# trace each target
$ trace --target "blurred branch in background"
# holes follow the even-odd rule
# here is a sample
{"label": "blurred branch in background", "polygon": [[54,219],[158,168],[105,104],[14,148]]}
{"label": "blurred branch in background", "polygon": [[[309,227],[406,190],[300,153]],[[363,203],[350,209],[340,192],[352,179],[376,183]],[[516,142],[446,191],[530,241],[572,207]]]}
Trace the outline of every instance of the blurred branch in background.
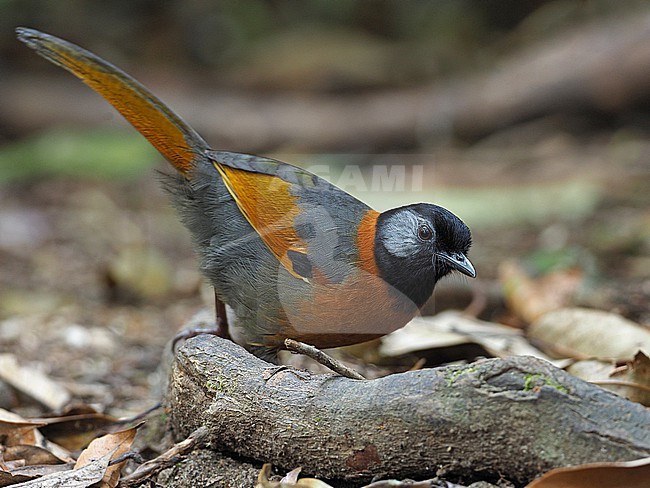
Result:
{"label": "blurred branch in background", "polygon": [[[77,41],[122,65],[124,54],[146,56],[150,65],[140,76],[196,126],[215,147],[251,151],[267,151],[288,145],[303,150],[359,150],[429,146],[461,137],[471,141],[517,123],[553,114],[594,113],[609,117],[629,111],[648,100],[650,69],[650,11],[633,2],[611,12],[597,1],[580,8],[573,2],[358,2],[303,2],[295,11],[285,2],[248,2],[231,9],[194,3],[168,2],[155,8],[147,2],[135,2],[121,13],[111,9],[117,29],[93,32],[94,18],[64,22],[55,15],[48,22],[54,32]],[[67,78],[44,79],[38,83],[15,72],[6,74],[0,94],[1,126],[23,133],[57,124],[94,125],[105,123],[109,112],[99,99]],[[139,29],[134,25],[138,16],[122,22],[124,15],[139,5],[142,10]],[[212,80],[213,84],[204,87],[200,80]],[[124,31],[125,37],[109,39]],[[11,1],[4,7],[11,14]],[[34,20],[41,29],[44,21]]]}

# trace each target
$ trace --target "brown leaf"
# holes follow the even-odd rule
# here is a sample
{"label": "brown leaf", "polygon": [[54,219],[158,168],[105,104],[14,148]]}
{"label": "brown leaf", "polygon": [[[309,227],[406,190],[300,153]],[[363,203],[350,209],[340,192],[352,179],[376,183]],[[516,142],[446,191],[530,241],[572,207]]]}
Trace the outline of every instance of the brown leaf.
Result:
{"label": "brown leaf", "polygon": [[106,433],[111,426],[120,425],[119,420],[116,418],[96,411],[90,407],[85,405],[78,405],[73,408],[66,410],[63,415],[54,417],[47,417],[36,419],[44,424],[40,429],[45,437],[71,451],[79,450],[85,447],[100,434]]}
{"label": "brown leaf", "polygon": [[580,308],[564,308],[545,314],[532,323],[528,329],[528,336],[533,339],[546,344],[551,348],[557,348],[565,354],[570,354],[574,357],[582,359],[589,358],[596,358],[620,360],[630,360],[640,350],[650,354],[650,331],[614,313],[596,310]]}
{"label": "brown leaf", "polygon": [[446,311],[431,317],[416,317],[404,327],[382,338],[380,350],[382,355],[391,357],[433,349],[446,348],[466,344],[478,344],[489,354],[495,357],[502,357],[516,355],[529,355],[548,360],[548,357],[528,343],[521,330],[494,323],[482,321],[455,311]]}
{"label": "brown leaf", "polygon": [[49,378],[39,370],[32,367],[20,366],[15,355],[11,354],[0,354],[0,379],[6,383],[54,411],[61,408],[70,401],[70,395],[65,388]]}
{"label": "brown leaf", "polygon": [[548,472],[541,477],[528,484],[526,488],[592,488],[596,487],[619,488],[647,488],[650,480],[650,457],[638,460],[626,462],[598,463],[554,469]]}
{"label": "brown leaf", "polygon": [[599,383],[600,381],[609,379],[611,374],[615,371],[616,365],[611,361],[606,361],[595,359],[586,359],[572,362],[572,363],[564,369],[571,374],[585,381]]}
{"label": "brown leaf", "polygon": [[258,476],[257,485],[256,483],[255,488],[332,488],[330,485],[317,479],[309,478],[298,479],[298,475],[301,469],[302,468],[297,468],[288,473],[279,481],[270,481],[269,477],[271,474],[271,464],[264,464]]}
{"label": "brown leaf", "polygon": [[67,463],[63,464],[54,464],[32,465],[19,467],[11,470],[10,473],[15,476],[25,476],[33,479],[57,473],[61,473],[71,471],[74,465],[73,463]]}
{"label": "brown leaf", "polygon": [[36,421],[24,419],[18,415],[0,408],[0,434],[4,439],[3,443],[5,446],[24,445],[34,445],[37,440],[37,433],[36,429],[44,425],[43,423]]}
{"label": "brown leaf", "polygon": [[102,480],[114,453],[110,452],[105,455],[91,461],[87,464],[76,469],[53,473],[13,486],[17,488],[86,488]]}
{"label": "brown leaf", "polygon": [[533,321],[548,312],[570,305],[578,287],[582,282],[583,277],[580,271],[573,269],[567,269],[555,271],[536,279],[531,278],[525,271],[520,264],[514,261],[504,261],[499,268],[500,280],[502,284],[505,299],[510,309],[519,317],[528,323]]}
{"label": "brown leaf", "polygon": [[[111,460],[115,459],[129,452],[137,431],[139,425],[132,428],[106,435],[92,441],[87,448],[80,454],[74,469],[78,469],[88,464],[93,460],[112,452]],[[114,488],[119,480],[120,472],[124,462],[121,462],[108,467],[101,481],[100,488]]]}
{"label": "brown leaf", "polygon": [[285,475],[280,482],[286,484],[295,484],[298,482],[298,478],[302,468],[300,467],[294,469]]}
{"label": "brown leaf", "polygon": [[6,461],[21,459],[25,461],[25,465],[45,465],[62,464],[66,461],[60,459],[51,452],[44,448],[32,445],[17,445],[8,447],[7,446],[3,454],[5,462]]}
{"label": "brown leaf", "polygon": [[34,479],[34,476],[29,476],[21,474],[13,474],[9,472],[4,471],[0,471],[0,487],[4,487],[13,485],[14,486],[19,486],[18,483],[22,483]]}
{"label": "brown leaf", "polygon": [[609,374],[609,377],[597,380],[592,380],[592,382],[612,391],[628,399],[642,404],[646,406],[650,406],[650,359],[643,352],[639,351],[632,360],[623,365],[616,368]]}

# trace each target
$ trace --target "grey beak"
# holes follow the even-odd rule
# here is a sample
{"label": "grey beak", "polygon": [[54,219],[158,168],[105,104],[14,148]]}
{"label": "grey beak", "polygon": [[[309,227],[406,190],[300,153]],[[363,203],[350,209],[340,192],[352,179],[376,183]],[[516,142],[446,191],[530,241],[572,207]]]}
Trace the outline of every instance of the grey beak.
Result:
{"label": "grey beak", "polygon": [[444,261],[448,264],[454,269],[472,278],[476,278],[476,273],[475,269],[472,264],[469,260],[464,254],[460,253],[455,253],[439,252],[434,256]]}

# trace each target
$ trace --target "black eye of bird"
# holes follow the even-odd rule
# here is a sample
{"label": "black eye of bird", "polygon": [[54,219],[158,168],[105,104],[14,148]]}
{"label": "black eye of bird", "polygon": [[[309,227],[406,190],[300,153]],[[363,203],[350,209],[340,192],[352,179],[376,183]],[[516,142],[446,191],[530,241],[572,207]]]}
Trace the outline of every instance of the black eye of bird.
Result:
{"label": "black eye of bird", "polygon": [[430,240],[433,236],[433,233],[430,227],[426,225],[420,225],[418,229],[418,236],[421,240],[426,241]]}

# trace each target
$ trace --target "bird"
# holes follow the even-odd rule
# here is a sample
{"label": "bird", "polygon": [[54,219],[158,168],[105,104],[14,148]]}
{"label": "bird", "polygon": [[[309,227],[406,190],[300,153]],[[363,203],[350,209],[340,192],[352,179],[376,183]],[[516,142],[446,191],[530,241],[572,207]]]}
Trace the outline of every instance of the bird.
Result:
{"label": "bird", "polygon": [[212,149],[192,127],[135,79],[98,56],[70,42],[30,28],[16,28],[17,38],[49,61],[71,72],[105,99],[155,147],[176,171],[162,181],[182,221],[192,236],[202,272],[215,290],[218,335],[229,337],[259,357],[274,363],[287,338],[322,349],[350,345],[378,338],[399,329],[419,313],[440,280],[455,271],[474,278],[477,272],[467,256],[473,240],[468,226],[449,210],[431,203],[417,203],[379,212],[314,173],[290,164],[260,156]]}

